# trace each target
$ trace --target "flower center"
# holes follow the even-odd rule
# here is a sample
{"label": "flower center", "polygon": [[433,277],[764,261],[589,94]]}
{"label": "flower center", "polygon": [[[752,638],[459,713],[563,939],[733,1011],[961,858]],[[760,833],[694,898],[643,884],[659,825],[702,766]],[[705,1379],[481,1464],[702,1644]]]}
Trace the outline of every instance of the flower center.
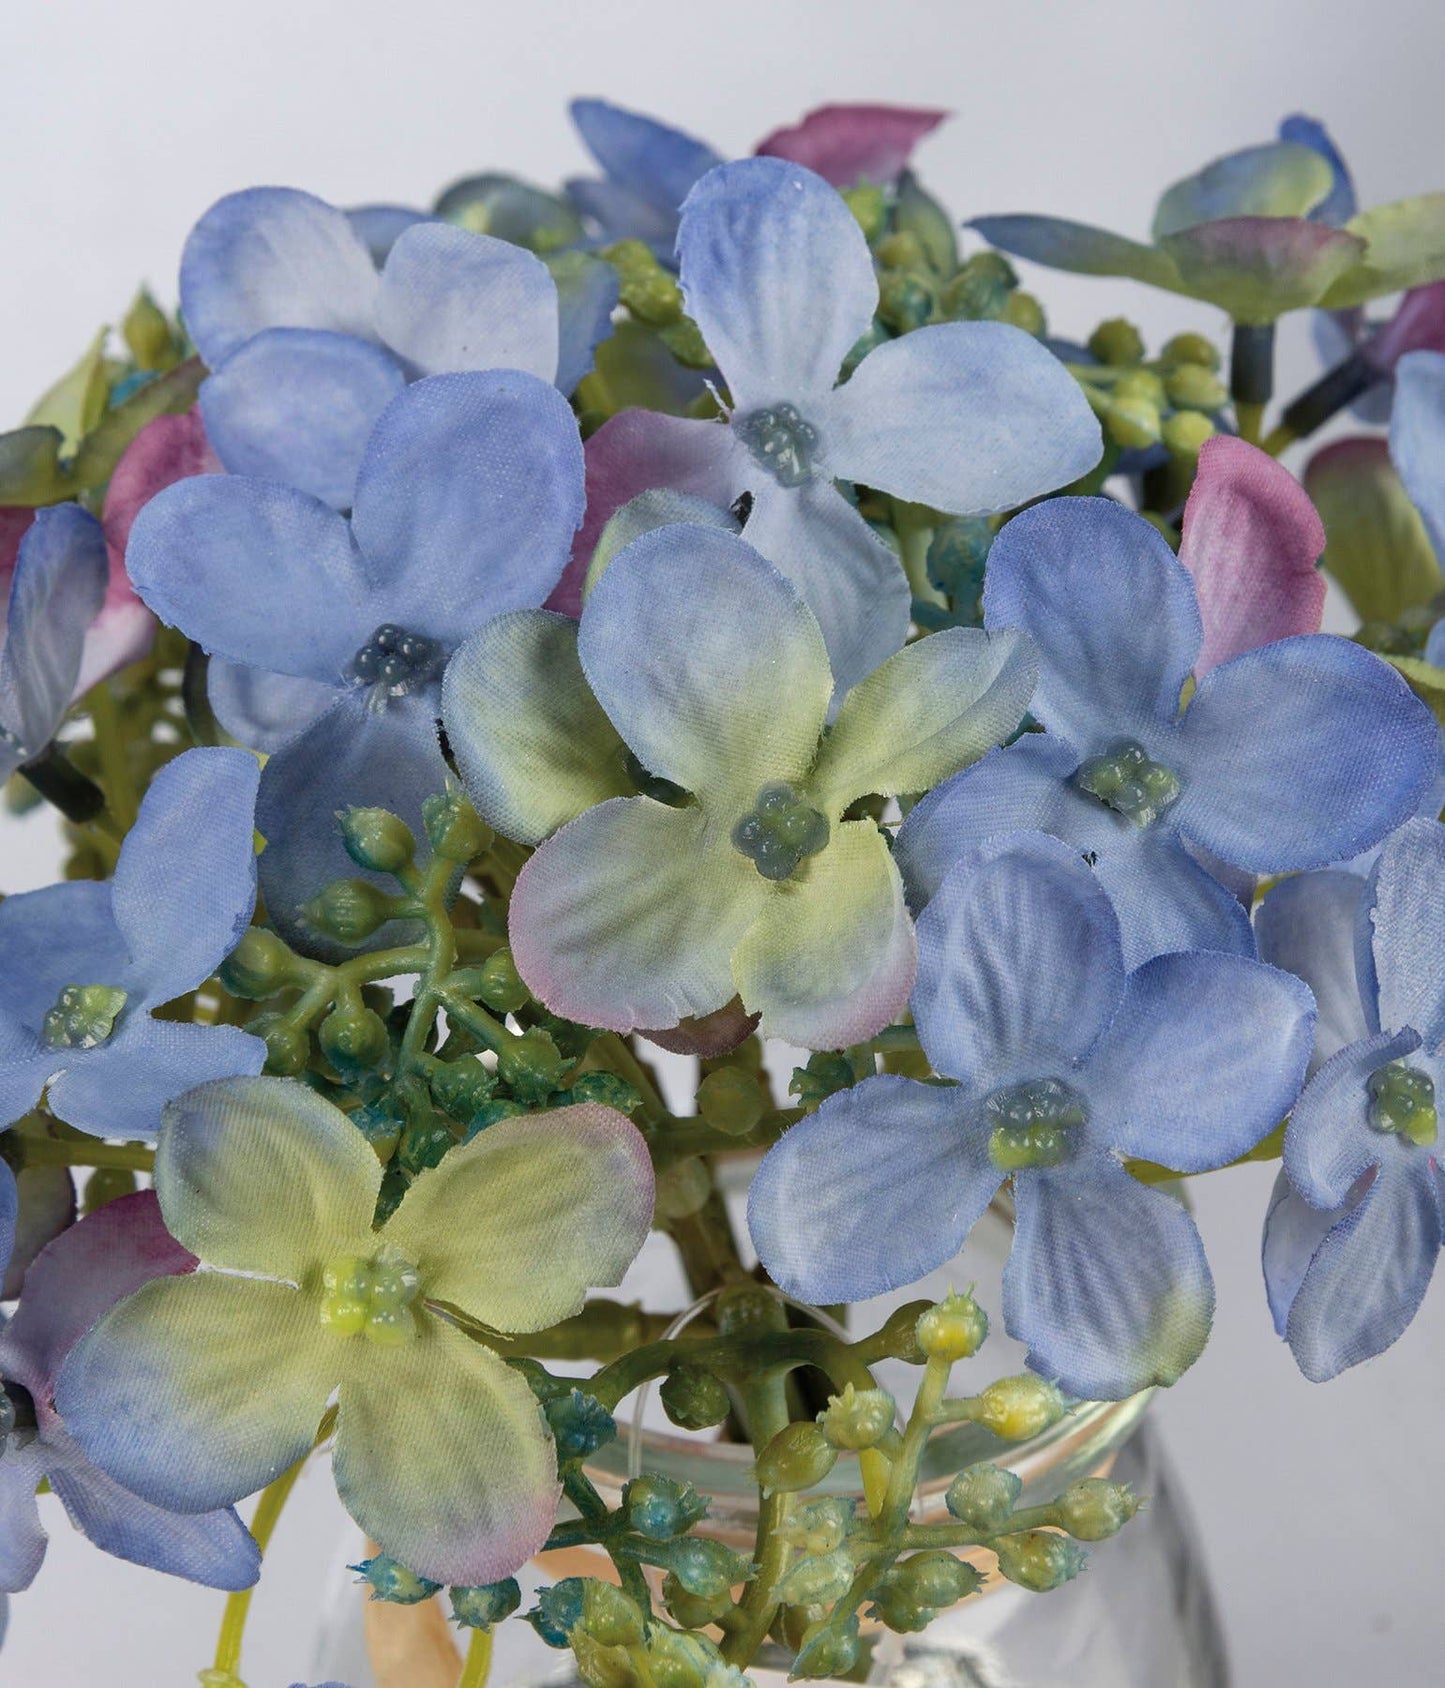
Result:
{"label": "flower center", "polygon": [[735,849],[750,859],[765,878],[779,882],[793,876],[803,859],[818,853],[827,845],[831,831],[827,818],[804,801],[788,782],[773,782],[761,787],[753,809],[736,824],[730,837]]}
{"label": "flower center", "polygon": [[757,463],[769,471],[780,484],[786,487],[798,487],[811,477],[819,438],[816,428],[802,417],[792,404],[782,403],[750,412],[734,420],[733,427]]}
{"label": "flower center", "polygon": [[1169,767],[1151,760],[1143,746],[1132,740],[1120,740],[1103,752],[1084,761],[1072,778],[1077,788],[1108,806],[1140,828],[1148,827],[1179,798],[1182,788],[1178,775]]}
{"label": "flower center", "polygon": [[1030,1168],[1053,1167],[1068,1159],[1076,1146],[1075,1133],[1089,1121],[1086,1100],[1062,1080],[1044,1076],[995,1089],[984,1101],[984,1118],[991,1129],[988,1150],[991,1161],[1000,1171],[1009,1172]]}
{"label": "flower center", "polygon": [[420,1293],[420,1280],[416,1267],[396,1250],[386,1247],[374,1257],[343,1256],[327,1261],[322,1273],[321,1325],[333,1334],[342,1337],[365,1336],[368,1340],[387,1346],[399,1346],[414,1338],[417,1328],[413,1305]]}
{"label": "flower center", "polygon": [[383,624],[377,628],[369,640],[358,649],[350,664],[349,677],[356,683],[372,687],[377,695],[398,697],[419,690],[439,674],[444,664],[445,652],[438,641],[392,624]]}
{"label": "flower center", "polygon": [[1375,1070],[1367,1080],[1369,1125],[1377,1131],[1396,1135],[1423,1148],[1436,1143],[1438,1123],[1433,1081],[1428,1074],[1402,1061],[1392,1061]]}
{"label": "flower center", "polygon": [[16,1447],[22,1447],[30,1440],[37,1427],[37,1417],[33,1398],[28,1390],[19,1384],[8,1380],[0,1380],[0,1457],[4,1457],[13,1437]]}
{"label": "flower center", "polygon": [[127,992],[116,987],[100,985],[68,985],[61,990],[54,1005],[45,1013],[40,1040],[49,1048],[92,1048],[104,1043],[112,1034],[116,1020],[127,1000]]}

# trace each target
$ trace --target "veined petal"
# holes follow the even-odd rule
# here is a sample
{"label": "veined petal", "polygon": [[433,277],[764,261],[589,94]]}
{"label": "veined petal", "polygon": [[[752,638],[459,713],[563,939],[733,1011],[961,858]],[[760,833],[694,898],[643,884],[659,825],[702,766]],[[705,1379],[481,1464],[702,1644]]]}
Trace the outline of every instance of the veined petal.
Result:
{"label": "veined petal", "polygon": [[1086,1399],[1120,1399],[1148,1386],[1173,1384],[1202,1353],[1212,1322],[1215,1292],[1202,1244],[1190,1214],[1172,1196],[1137,1183],[1111,1157],[1096,1150],[1055,1169],[1031,1172],[1014,1180],[1017,1215],[1014,1242],[1003,1280],[1004,1317],[1009,1334],[1029,1345],[1029,1366],[1059,1383],[1067,1393]]}
{"label": "veined petal", "polygon": [[1074,850],[1039,833],[1006,834],[961,856],[917,921],[921,963],[912,1005],[919,1038],[935,1070],[983,1090],[1011,1078],[1040,1076],[1055,1067],[1071,1069],[1104,1032],[1124,995],[1125,979],[1117,922],[1105,892]]}
{"label": "veined petal", "polygon": [[221,657],[211,657],[207,670],[207,695],[218,720],[228,734],[251,749],[270,756],[324,714],[337,700],[337,688],[333,685],[236,663]]}
{"label": "veined petal", "polygon": [[45,1474],[41,1447],[33,1440],[27,1447],[7,1448],[0,1462],[0,1602],[6,1593],[19,1592],[29,1587],[42,1566],[48,1540],[40,1519],[35,1491]]}
{"label": "veined petal", "polygon": [[525,1380],[491,1352],[437,1317],[422,1318],[416,1339],[394,1348],[368,1345],[341,1384],[334,1467],[338,1493],[353,1518],[382,1549],[412,1570],[435,1581],[474,1585],[498,1580],[516,1570],[542,1546],[554,1522],[559,1495],[554,1448],[544,1428],[541,1411]]}
{"label": "veined petal", "polygon": [[555,382],[560,392],[570,395],[594,366],[596,348],[612,331],[612,315],[620,296],[620,280],[614,266],[579,251],[557,253],[545,261],[557,294],[559,344]]}
{"label": "veined petal", "polygon": [[590,1288],[618,1285],[647,1237],[653,1209],[653,1168],[642,1136],[621,1113],[600,1105],[584,1104],[497,1122],[416,1179],[381,1235],[417,1263],[425,1298],[453,1305],[498,1332],[519,1333],[544,1329],[579,1311]]}
{"label": "veined petal", "polygon": [[1412,1027],[1432,1052],[1445,1042],[1445,977],[1439,964],[1445,937],[1445,909],[1442,905],[1442,888],[1445,884],[1445,827],[1433,820],[1409,819],[1386,841],[1371,877],[1363,917],[1369,921],[1360,931],[1370,937],[1380,1025],[1389,1028]]}
{"label": "veined petal", "polygon": [[582,1023],[620,1031],[673,1026],[686,1016],[703,1016],[725,1005],[736,994],[729,957],[764,901],[768,884],[697,807],[669,808],[647,797],[606,801],[570,823],[539,848],[520,873],[511,900],[509,919],[513,957],[525,982],[551,1010]]}
{"label": "veined petal", "polygon": [[1325,548],[1326,533],[1317,511],[1295,477],[1268,454],[1237,438],[1221,435],[1207,441],[1200,452],[1198,472],[1185,508],[1179,559],[1195,581],[1204,629],[1204,641],[1194,671],[1197,679],[1222,661],[1279,638],[1318,632],[1325,598],[1324,579],[1315,565]]}
{"label": "veined petal", "polygon": [[1433,588],[1438,588],[1441,557],[1445,557],[1445,463],[1441,446],[1445,439],[1445,353],[1419,351],[1401,359],[1396,372],[1396,390],[1390,430],[1390,455],[1405,487],[1424,520],[1433,547],[1436,566]]}
{"label": "veined petal", "polygon": [[1269,891],[1254,914],[1261,959],[1304,980],[1315,998],[1318,1012],[1311,1072],[1347,1045],[1370,1035],[1362,1003],[1355,961],[1355,926],[1366,882],[1358,875],[1338,870],[1321,870],[1287,877]]}
{"label": "veined petal", "polygon": [[916,146],[952,114],[948,111],[917,107],[849,103],[824,105],[811,110],[795,125],[778,128],[757,144],[756,155],[783,158],[815,172],[837,189],[845,189],[866,182],[882,185],[892,183],[907,166]]}
{"label": "veined petal", "polygon": [[1345,1215],[1346,1207],[1322,1211],[1309,1205],[1292,1187],[1282,1169],[1276,1176],[1264,1225],[1261,1255],[1266,1292],[1277,1335],[1285,1337],[1289,1311],[1314,1254],[1328,1232]]}
{"label": "veined petal", "polygon": [[1420,1039],[1413,1030],[1382,1032],[1341,1049],[1313,1076],[1293,1109],[1284,1142],[1283,1167],[1294,1188],[1315,1207],[1326,1210],[1344,1205],[1359,1176],[1395,1152],[1393,1159],[1419,1154],[1418,1150],[1393,1145],[1387,1134],[1369,1128],[1367,1080],[1381,1065],[1410,1057],[1420,1048]]}
{"label": "veined petal", "polygon": [[[1435,553],[1418,509],[1411,502],[1393,464],[1386,440],[1360,437],[1335,441],[1311,457],[1304,474],[1304,488],[1322,516],[1326,532],[1325,569],[1341,587],[1358,615],[1365,620],[1395,621],[1406,610],[1425,603],[1445,586]],[[1414,395],[1404,377],[1395,388],[1393,419],[1397,440],[1396,451],[1404,459],[1403,431],[1410,427]],[[1445,546],[1445,474],[1440,474],[1438,501],[1440,542]],[[1445,438],[1445,405],[1442,401],[1440,427]],[[1421,454],[1422,467],[1430,463],[1429,455]],[[1429,497],[1422,487],[1416,497]]]}
{"label": "veined petal", "polygon": [[1078,479],[1098,462],[1103,447],[1099,424],[1076,381],[1044,345],[1019,329],[992,321],[933,325],[875,347],[820,411],[820,428],[829,466],[837,475],[946,512],[984,514],[1009,509]]}
{"label": "veined petal", "polygon": [[1435,192],[1372,207],[1352,218],[1346,228],[1366,245],[1362,260],[1339,277],[1321,302],[1331,310],[1365,303],[1373,298],[1435,282],[1445,276],[1445,192]]}
{"label": "veined petal", "polygon": [[61,1370],[55,1403],[68,1429],[87,1457],[136,1495],[173,1511],[198,1513],[233,1503],[270,1483],[310,1449],[328,1395],[341,1372],[341,1350],[320,1323],[315,1301],[283,1283],[210,1272],[153,1280],[102,1318],[71,1352]]}
{"label": "veined petal", "polygon": [[1151,230],[1156,241],[1185,229],[1221,219],[1244,217],[1290,219],[1304,218],[1328,196],[1333,185],[1333,170],[1318,150],[1299,141],[1283,139],[1234,152],[1211,162],[1197,173],[1174,184],[1161,196]]}
{"label": "veined petal", "polygon": [[[870,325],[878,296],[872,261],[861,228],[838,192],[810,171],[778,159],[753,158],[719,166],[698,181],[683,204],[677,247],[686,308],[697,323],[740,411],[787,400],[800,405],[831,390],[847,354]],[[825,289],[816,284],[820,275],[829,278]]]}
{"label": "veined petal", "polygon": [[733,953],[732,974],[745,1007],[761,1015],[760,1033],[814,1049],[839,1049],[873,1036],[899,1013],[912,987],[916,968],[916,946],[900,879],[885,838],[871,821],[837,824],[825,849],[807,860],[793,878],[771,887],[756,919]]}
{"label": "veined petal", "polygon": [[373,1150],[347,1116],[304,1084],[286,1079],[251,1077],[209,1083],[182,1096],[169,1111],[157,1152],[156,1186],[168,1230],[208,1264],[300,1282],[322,1258],[363,1242],[369,1236],[382,1171]]}
{"label": "veined petal", "polygon": [[1168,235],[1158,243],[1176,265],[1186,291],[1227,311],[1236,322],[1265,325],[1290,311],[1321,303],[1328,294],[1333,302],[1332,284],[1359,262],[1365,249],[1357,235],[1319,223],[1290,218],[1238,216],[1202,224]]}
{"label": "veined petal", "polygon": [[8,1016],[35,1037],[41,1032],[44,1016],[65,986],[75,984],[124,985],[130,964],[129,954],[113,919],[109,882],[69,881],[0,900],[0,1014]]}
{"label": "veined petal", "polygon": [[966,1090],[925,1084],[887,1073],[835,1094],[792,1128],[765,1156],[751,1185],[748,1224],[761,1261],[775,1281],[790,1294],[817,1304],[862,1301],[916,1281],[952,1257],[997,1190],[1003,1175],[988,1161],[985,1133],[971,1114],[977,1100]]}
{"label": "veined petal", "polygon": [[971,219],[968,225],[995,248],[1058,269],[1088,275],[1125,277],[1177,292],[1185,290],[1175,264],[1165,252],[1098,228],[1061,218],[1025,214],[988,216]]}
{"label": "veined petal", "polygon": [[712,148],[677,129],[652,118],[600,99],[573,99],[568,112],[585,145],[610,180],[642,198],[654,210],[665,213],[675,212],[697,180],[722,161]]}

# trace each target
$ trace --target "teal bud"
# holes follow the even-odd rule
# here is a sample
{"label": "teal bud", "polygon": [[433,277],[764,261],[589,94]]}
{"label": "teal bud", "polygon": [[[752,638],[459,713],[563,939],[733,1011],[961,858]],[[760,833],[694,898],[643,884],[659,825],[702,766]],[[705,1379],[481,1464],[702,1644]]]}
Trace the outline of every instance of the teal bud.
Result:
{"label": "teal bud", "polygon": [[396,1212],[409,1187],[409,1180],[405,1172],[393,1162],[385,1167],[378,1195],[375,1223],[379,1227]]}
{"label": "teal bud", "polygon": [[1087,1479],[1074,1484],[1061,1495],[1052,1508],[1055,1523],[1079,1540],[1096,1541],[1111,1538],[1136,1514],[1141,1503],[1128,1486],[1103,1479]]}
{"label": "teal bud", "polygon": [[778,1524],[775,1532],[783,1541],[809,1555],[827,1554],[841,1545],[855,1520],[855,1502],[849,1497],[827,1495],[795,1506],[785,1519]]}
{"label": "teal bud", "polygon": [[735,1585],[747,1582],[756,1572],[752,1563],[723,1543],[694,1536],[680,1539],[669,1550],[668,1567],[679,1583],[689,1594],[705,1597],[721,1595]]}
{"label": "teal bud", "polygon": [[372,1010],[357,1002],[349,1004],[338,1004],[322,1022],[317,1033],[318,1045],[328,1061],[345,1077],[378,1066],[389,1052],[389,1037],[386,1022]]}
{"label": "teal bud", "polygon": [[267,1049],[265,1071],[271,1075],[293,1077],[305,1072],[310,1056],[310,1038],[306,1030],[296,1025],[282,1014],[271,1012],[255,1016],[245,1024],[245,1031],[264,1039]]}
{"label": "teal bud", "polygon": [[680,1362],[673,1365],[660,1385],[659,1398],[670,1421],[681,1428],[698,1431],[718,1425],[728,1416],[731,1404],[727,1389],[715,1375],[702,1367],[686,1362]]}
{"label": "teal bud", "polygon": [[988,518],[966,516],[945,518],[934,528],[926,558],[926,570],[930,583],[949,598],[955,610],[971,623],[982,625],[982,594],[987,559],[994,535],[993,527]]}
{"label": "teal bud", "polygon": [[389,1160],[398,1146],[406,1121],[388,1098],[355,1109],[349,1116],[350,1120],[377,1152],[381,1159]]}
{"label": "teal bud", "polygon": [[671,1616],[686,1629],[701,1629],[716,1622],[731,1608],[732,1603],[728,1591],[707,1597],[690,1594],[670,1571],[664,1578],[661,1591],[663,1604]]}
{"label": "teal bud", "polygon": [[858,1082],[860,1078],[873,1072],[873,1063],[856,1064],[852,1058],[841,1052],[819,1051],[810,1056],[806,1066],[793,1070],[788,1092],[798,1098],[810,1112],[829,1096]]}
{"label": "teal bud", "polygon": [[276,994],[294,981],[297,958],[281,938],[264,928],[252,926],[243,935],[236,947],[221,965],[219,972],[220,984],[233,996],[244,999],[261,1000]]}
{"label": "teal bud", "polygon": [[349,856],[358,867],[387,874],[394,874],[410,865],[415,855],[416,841],[410,827],[396,815],[385,809],[352,807],[340,815],[340,826],[344,845]]}
{"label": "teal bud", "polygon": [[314,930],[347,945],[359,944],[370,937],[392,916],[391,899],[370,881],[354,878],[334,881],[303,909],[303,916]]}
{"label": "teal bud", "polygon": [[477,999],[498,1013],[510,1013],[519,1010],[532,1000],[530,992],[520,978],[510,949],[504,947],[494,952],[475,970],[473,988]]}
{"label": "teal bud", "polygon": [[421,1110],[409,1117],[401,1133],[395,1152],[395,1164],[408,1175],[414,1176],[439,1164],[446,1154],[457,1142],[457,1135],[446,1122],[428,1110]]}
{"label": "teal bud", "polygon": [[632,1646],[642,1642],[644,1635],[643,1615],[633,1601],[616,1585],[596,1579],[589,1578],[584,1581],[581,1605],[581,1626],[589,1636],[605,1646]]}
{"label": "teal bud", "polygon": [[[816,429],[792,404],[784,402],[735,417],[733,425],[737,438],[747,447],[755,462],[785,487],[799,487],[811,478],[819,437]],[[757,816],[760,822],[769,822],[774,809],[781,813],[797,802],[791,788],[783,783],[766,787],[759,793]],[[735,836],[737,848],[744,848]]]}
{"label": "teal bud", "polygon": [[838,1450],[815,1422],[794,1421],[778,1431],[757,1458],[755,1469],[757,1484],[765,1495],[777,1492],[794,1492],[811,1487],[827,1476],[837,1462]]}
{"label": "teal bud", "polygon": [[857,1390],[850,1381],[839,1396],[831,1397],[824,1412],[819,1415],[817,1422],[826,1440],[836,1449],[857,1450],[875,1447],[893,1427],[896,1411],[895,1399],[886,1391],[878,1388]]}
{"label": "teal bud", "polygon": [[703,1078],[697,1089],[698,1112],[709,1126],[730,1136],[743,1136],[752,1131],[761,1119],[766,1108],[766,1100],[756,1074],[735,1065],[727,1065],[715,1069]]}
{"label": "teal bud", "polygon": [[531,1111],[527,1105],[511,1100],[499,1099],[483,1104],[472,1117],[463,1140],[469,1142],[482,1132],[500,1120],[524,1115]]}
{"label": "teal bud", "polygon": [[677,1163],[657,1175],[655,1183],[654,1219],[665,1222],[676,1221],[697,1213],[706,1204],[713,1189],[712,1175],[701,1159],[695,1157]]}
{"label": "teal bud", "polygon": [[[91,1172],[85,1182],[81,1213],[87,1215],[121,1197],[134,1192],[138,1186],[135,1172],[120,1168],[100,1168]],[[0,1395],[4,1387],[0,1386]]]}
{"label": "teal bud", "polygon": [[1001,1439],[1015,1442],[1025,1440],[1048,1429],[1062,1418],[1067,1408],[1064,1398],[1055,1385],[1031,1372],[996,1380],[979,1396],[976,1421]]}
{"label": "teal bud", "polygon": [[545,1644],[558,1650],[567,1647],[569,1634],[581,1623],[585,1588],[588,1580],[580,1577],[569,1577],[537,1591],[537,1605],[523,1616]]}
{"label": "teal bud", "polygon": [[518,1610],[521,1602],[520,1588],[515,1578],[509,1577],[497,1582],[480,1585],[460,1585],[451,1587],[449,1595],[454,1621],[463,1628],[488,1629]]}
{"label": "teal bud", "polygon": [[1010,1519],[1022,1490],[1022,1480],[1017,1474],[989,1463],[980,1463],[966,1468],[951,1483],[945,1497],[945,1503],[950,1514],[966,1525],[982,1534],[993,1534],[1004,1528]]}
{"label": "teal bud", "polygon": [[879,277],[879,296],[877,315],[884,324],[898,334],[905,334],[923,326],[933,317],[937,302],[934,288],[926,276],[913,269],[884,269]]}
{"label": "teal bud", "polygon": [[944,1300],[927,1308],[916,1320],[915,1331],[917,1342],[926,1358],[953,1361],[973,1357],[982,1345],[988,1334],[988,1317],[971,1295],[950,1292]]}
{"label": "teal bud", "polygon": [[384,1553],[347,1567],[358,1573],[359,1580],[371,1589],[370,1599],[405,1605],[414,1605],[429,1599],[438,1592],[442,1585],[420,1576]]}
{"label": "teal bud", "polygon": [[625,1484],[622,1494],[622,1511],[630,1528],[652,1541],[664,1541],[685,1533],[707,1513],[708,1502],[689,1484],[655,1474],[645,1473]]}
{"label": "teal bud", "polygon": [[494,836],[491,828],[482,821],[465,795],[454,789],[424,798],[422,805],[423,826],[433,853],[440,858],[463,866],[490,849]]}
{"label": "teal bud", "polygon": [[515,1098],[524,1102],[542,1102],[556,1089],[567,1064],[549,1033],[534,1028],[504,1042],[497,1055],[497,1073],[502,1082],[510,1088]]}
{"label": "teal bud", "polygon": [[868,241],[872,243],[879,235],[885,226],[887,211],[887,200],[882,188],[871,183],[863,182],[854,187],[842,190],[841,196],[848,205]]}
{"label": "teal bud", "polygon": [[999,1539],[994,1545],[1001,1574],[1016,1585],[1035,1592],[1048,1592],[1073,1579],[1085,1566],[1087,1557],[1083,1549],[1067,1538],[1042,1530],[1031,1530]]}
{"label": "teal bud", "polygon": [[430,1093],[437,1105],[460,1123],[467,1124],[492,1097],[496,1087],[496,1076],[475,1057],[465,1056],[427,1072],[427,1082]]}
{"label": "teal bud", "polygon": [[590,1456],[617,1436],[617,1426],[612,1416],[596,1398],[576,1388],[564,1395],[555,1397],[544,1404],[544,1413],[556,1444],[559,1464],[574,1464]]}
{"label": "teal bud", "polygon": [[807,1634],[793,1664],[791,1673],[792,1678],[815,1679],[841,1678],[848,1675],[858,1661],[861,1649],[858,1618],[856,1613],[837,1625],[826,1619]]}
{"label": "teal bud", "polygon": [[1123,318],[1112,318],[1100,323],[1087,342],[1089,352],[1102,364],[1117,367],[1127,367],[1141,364],[1145,354],[1145,344],[1139,331],[1133,323]]}
{"label": "teal bud", "polygon": [[569,1103],[598,1103],[612,1108],[626,1115],[634,1113],[642,1104],[642,1096],[637,1088],[619,1075],[608,1071],[595,1071],[578,1075],[568,1084],[565,1094]]}
{"label": "teal bud", "polygon": [[927,1301],[914,1301],[897,1308],[870,1341],[870,1352],[882,1357],[891,1358],[915,1365],[922,1365],[928,1357],[919,1339],[918,1326],[923,1315],[931,1309]]}
{"label": "teal bud", "polygon": [[801,1558],[776,1585],[775,1593],[778,1600],[791,1605],[831,1605],[848,1592],[856,1568],[852,1555],[841,1548],[830,1552]]}

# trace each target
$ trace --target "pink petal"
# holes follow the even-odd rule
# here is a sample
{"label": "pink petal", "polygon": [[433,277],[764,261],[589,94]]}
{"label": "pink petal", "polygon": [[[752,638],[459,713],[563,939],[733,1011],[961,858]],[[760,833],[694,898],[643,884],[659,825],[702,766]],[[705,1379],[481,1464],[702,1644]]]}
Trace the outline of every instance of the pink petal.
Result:
{"label": "pink petal", "polygon": [[1384,373],[1392,373],[1400,358],[1410,352],[1421,350],[1445,352],[1445,280],[1406,292],[1395,314],[1364,347],[1364,354],[1370,366]]}
{"label": "pink petal", "polygon": [[1194,672],[1198,679],[1220,662],[1284,637],[1319,631],[1325,595],[1325,580],[1315,565],[1325,547],[1324,525],[1309,498],[1292,474],[1262,450],[1231,436],[1215,436],[1201,450],[1197,477],[1185,508],[1179,558],[1195,580],[1204,628],[1203,646]]}
{"label": "pink petal", "polygon": [[739,1046],[758,1026],[761,1015],[746,1010],[736,997],[732,1002],[708,1015],[700,1017],[685,1016],[674,1028],[641,1031],[638,1035],[674,1054],[714,1058],[728,1053]]}
{"label": "pink petal", "polygon": [[674,417],[641,409],[627,409],[609,420],[585,443],[586,511],[567,566],[545,607],[576,618],[581,613],[582,587],[593,554],[606,523],[619,508],[643,492],[662,487],[690,493],[727,508],[740,489],[734,478],[735,447],[731,431],[720,423]]}
{"label": "pink petal", "polygon": [[776,130],[757,145],[756,154],[782,158],[811,169],[840,190],[866,181],[881,185],[892,183],[907,165],[916,145],[952,114],[946,110],[861,104],[835,104],[816,108],[794,126]]}
{"label": "pink petal", "polygon": [[10,589],[21,540],[34,519],[35,511],[28,507],[0,507],[0,639],[3,639],[8,616],[8,605]]}

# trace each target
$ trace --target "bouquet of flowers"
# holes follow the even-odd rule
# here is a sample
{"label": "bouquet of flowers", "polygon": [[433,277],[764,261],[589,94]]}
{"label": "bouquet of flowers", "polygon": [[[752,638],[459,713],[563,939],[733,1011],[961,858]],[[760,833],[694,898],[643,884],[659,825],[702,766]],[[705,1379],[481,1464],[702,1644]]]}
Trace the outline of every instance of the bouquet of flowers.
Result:
{"label": "bouquet of flowers", "polygon": [[[12,807],[47,800],[66,817],[65,882],[0,902],[0,1591],[24,1590],[42,1568],[41,1486],[101,1550],[230,1592],[210,1686],[238,1688],[247,1593],[301,1464],[329,1446],[340,1499],[374,1546],[358,1569],[377,1600],[405,1606],[448,1588],[472,1686],[485,1680],[494,1628],[517,1613],[594,1688],[723,1688],[756,1664],[804,1678],[862,1677],[882,1635],[915,1633],[996,1577],[1041,1593],[1067,1582],[1140,1503],[1107,1475],[1024,1496],[1007,1447],[1182,1375],[1207,1341],[1214,1296],[1185,1181],[1247,1158],[1281,1161],[1264,1228],[1264,1288],[1300,1369],[1321,1381],[1383,1350],[1411,1321],[1442,1243],[1436,1086],[1445,1080],[1445,619],[1445,194],[1363,210],[1324,129],[1303,117],[1165,191],[1147,244],[1049,216],[977,217],[967,241],[909,164],[942,112],[828,106],[733,162],[651,119],[585,100],[572,113],[601,173],[554,193],[497,172],[461,180],[425,212],[256,187],[206,210],[185,243],[176,316],[144,294],[0,444],[0,559],[10,600],[0,663],[0,758]],[[673,1425],[751,1447],[756,1539],[730,1545],[694,1485],[643,1466],[613,1493],[595,1467],[639,1391],[654,1387]],[[1209,301],[1231,322],[1230,365],[1196,332],[1151,350],[1123,317],[1062,341],[1006,255]],[[896,1297],[952,1260],[990,1207],[1012,1223],[1001,1315],[1028,1368],[998,1379],[974,1363],[989,1323],[973,1294]],[[1328,369],[1270,422],[1274,323],[1313,311]],[[612,1298],[653,1231],[689,1287],[673,1306]],[[1349,405],[1390,431],[1330,444],[1295,478],[1278,456]],[[523,1613],[519,1569],[559,1548],[586,1548],[595,1573],[546,1582]],[[998,1456],[930,1478],[936,1435],[967,1424]],[[1323,560],[1362,620],[1355,638],[1322,635]],[[915,1502],[931,1481],[947,1509],[924,1523]]]}

